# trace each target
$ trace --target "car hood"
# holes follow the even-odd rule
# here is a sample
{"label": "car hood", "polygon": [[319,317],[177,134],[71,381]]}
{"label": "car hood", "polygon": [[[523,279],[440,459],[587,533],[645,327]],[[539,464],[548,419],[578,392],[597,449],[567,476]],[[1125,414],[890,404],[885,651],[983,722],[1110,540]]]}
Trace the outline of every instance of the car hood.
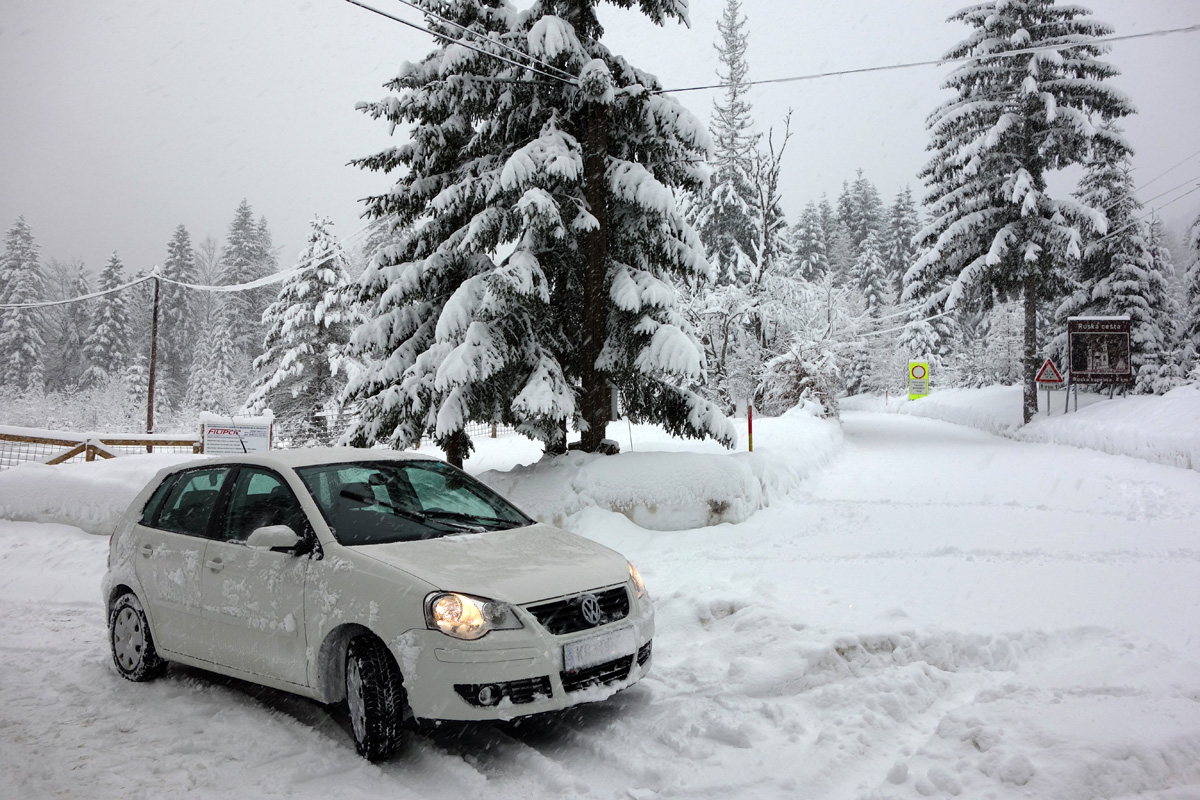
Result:
{"label": "car hood", "polygon": [[628,579],[627,561],[619,553],[583,537],[542,523],[527,527],[474,534],[452,535],[431,540],[355,546],[355,551],[402,570],[441,589],[490,598],[518,605],[624,582]]}

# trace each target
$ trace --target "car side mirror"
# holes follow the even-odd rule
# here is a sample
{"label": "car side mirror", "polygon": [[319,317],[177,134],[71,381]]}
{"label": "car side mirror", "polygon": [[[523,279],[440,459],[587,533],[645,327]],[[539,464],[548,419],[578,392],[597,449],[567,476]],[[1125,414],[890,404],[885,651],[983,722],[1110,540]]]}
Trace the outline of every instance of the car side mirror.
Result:
{"label": "car side mirror", "polygon": [[294,549],[302,542],[301,537],[286,525],[271,525],[255,529],[245,541],[248,546],[256,549],[272,551],[285,551]]}

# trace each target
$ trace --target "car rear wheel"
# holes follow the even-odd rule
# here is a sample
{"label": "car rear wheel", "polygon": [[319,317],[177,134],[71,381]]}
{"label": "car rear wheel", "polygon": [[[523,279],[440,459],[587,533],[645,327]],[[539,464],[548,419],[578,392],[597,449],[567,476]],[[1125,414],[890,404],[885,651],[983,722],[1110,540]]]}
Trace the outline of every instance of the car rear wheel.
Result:
{"label": "car rear wheel", "polygon": [[347,651],[345,673],[347,702],[353,735],[358,753],[371,761],[381,760],[393,754],[401,744],[401,730],[406,699],[400,672],[392,655],[381,641],[371,636],[359,636],[350,642]]}
{"label": "car rear wheel", "polygon": [[159,676],[165,671],[166,662],[157,655],[144,609],[135,594],[127,593],[122,595],[113,603],[109,618],[110,642],[114,663],[119,673],[128,680],[138,682],[147,681]]}

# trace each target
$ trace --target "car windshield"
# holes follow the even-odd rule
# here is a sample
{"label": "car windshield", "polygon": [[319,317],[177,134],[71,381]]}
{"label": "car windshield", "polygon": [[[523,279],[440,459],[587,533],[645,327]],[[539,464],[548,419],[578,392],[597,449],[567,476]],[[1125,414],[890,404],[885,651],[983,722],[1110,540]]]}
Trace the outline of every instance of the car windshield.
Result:
{"label": "car windshield", "polygon": [[533,521],[486,486],[457,469],[442,462],[424,460],[388,461],[346,463],[298,468],[297,473],[313,497],[338,542],[344,545],[376,544],[434,538],[457,533],[473,533],[527,526]]}

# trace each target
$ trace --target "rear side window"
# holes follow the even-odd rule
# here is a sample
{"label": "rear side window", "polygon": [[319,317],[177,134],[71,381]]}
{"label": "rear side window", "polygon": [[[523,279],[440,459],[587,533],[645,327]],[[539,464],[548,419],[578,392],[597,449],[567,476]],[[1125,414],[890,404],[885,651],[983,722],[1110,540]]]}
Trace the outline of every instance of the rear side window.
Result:
{"label": "rear side window", "polygon": [[152,526],[154,517],[164,498],[176,479],[177,475],[170,475],[159,486],[152,495],[146,504],[143,511],[140,524],[148,527]]}
{"label": "rear side window", "polygon": [[157,519],[157,528],[174,532],[198,536],[206,536],[210,518],[229,470],[228,466],[190,471],[181,475],[168,492]]}

